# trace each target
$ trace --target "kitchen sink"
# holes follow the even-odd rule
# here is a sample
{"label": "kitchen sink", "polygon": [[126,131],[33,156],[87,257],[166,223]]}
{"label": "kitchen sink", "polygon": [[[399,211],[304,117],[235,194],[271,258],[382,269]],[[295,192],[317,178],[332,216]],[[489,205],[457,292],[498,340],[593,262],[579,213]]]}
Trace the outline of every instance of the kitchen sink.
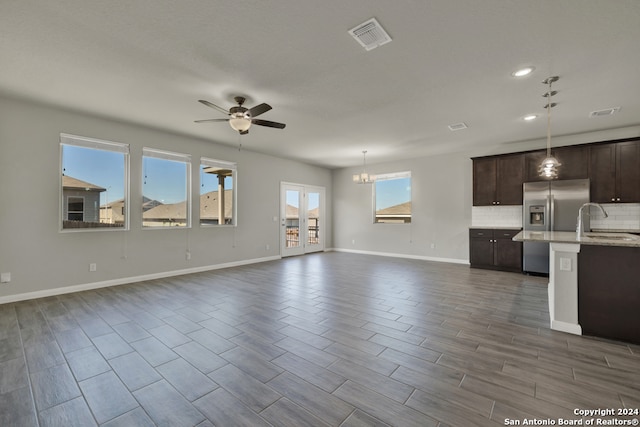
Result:
{"label": "kitchen sink", "polygon": [[607,240],[626,241],[632,241],[637,240],[640,238],[633,236],[624,235],[610,234],[585,234],[585,238],[586,237],[593,239]]}

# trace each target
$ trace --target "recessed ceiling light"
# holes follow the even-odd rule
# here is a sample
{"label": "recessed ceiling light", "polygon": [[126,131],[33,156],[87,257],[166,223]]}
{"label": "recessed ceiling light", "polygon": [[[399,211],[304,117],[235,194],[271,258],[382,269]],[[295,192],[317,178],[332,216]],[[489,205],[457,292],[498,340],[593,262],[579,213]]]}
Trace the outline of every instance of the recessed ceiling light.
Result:
{"label": "recessed ceiling light", "polygon": [[456,131],[460,130],[467,129],[468,126],[463,122],[458,123],[449,125],[448,124],[448,128],[452,131]]}
{"label": "recessed ceiling light", "polygon": [[515,71],[510,74],[514,77],[523,77],[528,75],[534,71],[536,67],[530,66],[526,67],[524,67]]}
{"label": "recessed ceiling light", "polygon": [[523,120],[526,121],[530,121],[535,120],[538,116],[534,114],[530,114],[523,117]]}
{"label": "recessed ceiling light", "polygon": [[620,107],[612,107],[614,108],[609,108],[601,110],[595,111],[590,112],[589,117],[599,117],[612,115],[616,113],[620,110]]}

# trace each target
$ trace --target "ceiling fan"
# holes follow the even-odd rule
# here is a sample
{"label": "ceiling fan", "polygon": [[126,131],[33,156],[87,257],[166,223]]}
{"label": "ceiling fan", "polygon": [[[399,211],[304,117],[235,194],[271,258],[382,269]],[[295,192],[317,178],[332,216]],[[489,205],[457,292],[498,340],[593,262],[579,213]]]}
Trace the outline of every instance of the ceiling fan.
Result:
{"label": "ceiling fan", "polygon": [[217,122],[228,121],[231,127],[242,135],[248,133],[249,129],[252,124],[281,129],[285,128],[286,124],[254,118],[272,109],[270,105],[263,103],[249,109],[243,106],[246,99],[241,96],[236,96],[234,99],[239,105],[231,107],[228,111],[206,100],[199,100],[198,102],[217,110],[229,116],[229,118],[223,119],[214,119],[196,120],[195,123],[212,122]]}

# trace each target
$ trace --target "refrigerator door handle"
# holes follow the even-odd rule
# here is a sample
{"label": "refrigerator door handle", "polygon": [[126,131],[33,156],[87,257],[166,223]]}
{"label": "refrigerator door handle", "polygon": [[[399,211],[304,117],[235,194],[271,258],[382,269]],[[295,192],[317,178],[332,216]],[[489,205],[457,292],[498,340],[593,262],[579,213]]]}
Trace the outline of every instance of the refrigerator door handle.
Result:
{"label": "refrigerator door handle", "polygon": [[550,194],[547,198],[547,211],[549,214],[549,220],[547,224],[547,231],[553,231],[555,228],[555,202],[553,194]]}

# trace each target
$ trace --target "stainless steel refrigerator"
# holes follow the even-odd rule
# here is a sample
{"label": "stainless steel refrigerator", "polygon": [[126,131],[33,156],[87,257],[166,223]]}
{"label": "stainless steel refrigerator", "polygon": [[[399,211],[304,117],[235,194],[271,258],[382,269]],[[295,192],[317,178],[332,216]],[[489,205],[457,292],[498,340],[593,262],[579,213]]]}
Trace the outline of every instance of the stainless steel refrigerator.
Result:
{"label": "stainless steel refrigerator", "polygon": [[[589,179],[579,179],[577,180],[567,180],[523,183],[523,227],[525,231],[576,231],[578,212],[580,207],[585,203],[590,202]],[[523,271],[529,273],[549,274],[549,243],[523,242]],[[590,228],[589,218],[587,214],[584,225],[587,232]]]}

